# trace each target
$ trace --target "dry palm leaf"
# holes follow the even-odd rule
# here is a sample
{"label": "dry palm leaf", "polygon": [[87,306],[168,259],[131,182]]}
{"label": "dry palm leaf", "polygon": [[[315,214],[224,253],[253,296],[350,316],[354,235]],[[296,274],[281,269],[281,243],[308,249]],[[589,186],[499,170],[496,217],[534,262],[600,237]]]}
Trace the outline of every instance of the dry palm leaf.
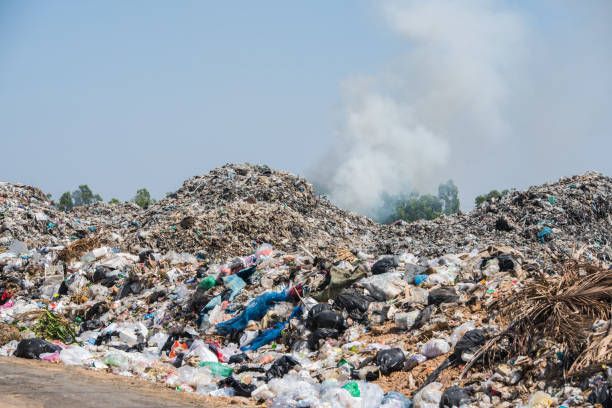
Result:
{"label": "dry palm leaf", "polygon": [[566,350],[576,352],[582,350],[588,337],[588,330],[596,319],[609,320],[611,311],[610,304],[612,297],[612,271],[598,266],[569,262],[563,266],[559,277],[542,278],[526,285],[523,290],[512,295],[500,303],[501,315],[513,321],[507,330],[513,334],[514,342],[513,347],[516,352],[523,354],[527,352],[535,340],[546,338],[553,340],[562,345]]}
{"label": "dry palm leaf", "polygon": [[[579,263],[575,261],[570,261],[562,265],[558,275],[551,277],[542,277],[525,285],[523,289],[500,301],[499,305],[501,318],[510,322],[507,329],[488,341],[465,367],[462,377],[475,361],[483,357],[488,361],[503,348],[514,355],[526,355],[530,353],[537,342],[543,339],[555,342],[567,351],[580,355],[571,368],[575,372],[593,364],[610,361],[611,353],[612,333],[608,330],[607,335],[589,336],[589,331],[596,319],[608,320],[612,319],[612,271],[603,266]],[[509,342],[505,348],[500,345],[504,342]]]}

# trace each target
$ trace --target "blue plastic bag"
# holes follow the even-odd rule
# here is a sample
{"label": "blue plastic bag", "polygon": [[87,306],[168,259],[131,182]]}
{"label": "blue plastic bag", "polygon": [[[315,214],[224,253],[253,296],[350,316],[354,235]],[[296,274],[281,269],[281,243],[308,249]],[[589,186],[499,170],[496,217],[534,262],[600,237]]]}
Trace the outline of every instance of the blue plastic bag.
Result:
{"label": "blue plastic bag", "polygon": [[216,325],[216,332],[222,335],[226,335],[236,331],[240,332],[245,328],[250,320],[259,321],[267,312],[272,305],[277,302],[287,301],[289,298],[289,290],[285,290],[281,292],[267,292],[261,295],[248,304],[245,310],[240,314],[228,320]]}
{"label": "blue plastic bag", "polygon": [[241,346],[241,351],[247,351],[256,350],[262,346],[271,342],[278,338],[282,333],[282,331],[286,326],[291,319],[299,315],[301,308],[297,305],[292,312],[289,318],[286,322],[279,322],[272,328],[264,330],[259,336],[254,339],[248,344],[242,347]]}

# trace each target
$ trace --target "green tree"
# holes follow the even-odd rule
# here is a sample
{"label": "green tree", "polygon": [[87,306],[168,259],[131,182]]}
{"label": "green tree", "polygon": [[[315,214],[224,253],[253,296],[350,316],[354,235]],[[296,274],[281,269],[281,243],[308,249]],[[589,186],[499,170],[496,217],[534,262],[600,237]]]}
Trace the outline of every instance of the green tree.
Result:
{"label": "green tree", "polygon": [[151,198],[150,194],[146,188],[142,188],[137,190],[136,194],[133,200],[138,206],[145,209],[149,207],[153,202]]}
{"label": "green tree", "polygon": [[77,190],[73,191],[72,196],[73,201],[75,206],[88,205],[98,202],[103,201],[101,196],[98,194],[94,194],[88,185],[79,185]]}
{"label": "green tree", "polygon": [[109,204],[113,205],[121,203],[120,202],[120,200],[116,198],[112,198],[109,202]]}
{"label": "green tree", "polygon": [[452,180],[448,180],[447,182],[439,185],[438,190],[438,196],[439,200],[443,203],[443,214],[454,214],[459,212],[460,203],[458,196],[458,189]]}
{"label": "green tree", "polygon": [[410,222],[422,219],[431,220],[440,216],[443,211],[443,203],[438,197],[429,194],[421,195],[413,193],[405,200],[399,203],[393,217],[395,220],[400,219]]}
{"label": "green tree", "polygon": [[58,207],[59,209],[63,211],[67,211],[73,208],[74,205],[71,193],[67,191],[62,194],[59,200]]}
{"label": "green tree", "polygon": [[483,195],[478,195],[475,199],[475,205],[478,206],[487,201],[497,200],[506,195],[510,192],[506,189],[501,192],[501,193],[497,190],[492,190],[488,193]]}

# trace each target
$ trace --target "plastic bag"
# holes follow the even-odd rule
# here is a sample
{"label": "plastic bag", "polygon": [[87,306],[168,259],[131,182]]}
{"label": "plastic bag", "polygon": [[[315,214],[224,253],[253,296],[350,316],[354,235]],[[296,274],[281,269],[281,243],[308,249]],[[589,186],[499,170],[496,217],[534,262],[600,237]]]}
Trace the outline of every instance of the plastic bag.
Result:
{"label": "plastic bag", "polygon": [[61,350],[59,357],[61,362],[67,365],[83,365],[90,361],[94,356],[87,350],[81,347],[77,346],[73,346],[68,348]]}
{"label": "plastic bag", "polygon": [[282,378],[286,374],[294,367],[300,363],[292,357],[288,355],[284,355],[276,360],[272,365],[266,372],[265,376],[267,382],[274,378]]}
{"label": "plastic bag", "polygon": [[333,329],[321,328],[323,329],[318,329],[311,333],[308,339],[308,348],[311,350],[319,350],[319,341],[323,339],[330,338],[337,339],[340,334],[337,329]]}
{"label": "plastic bag", "polygon": [[231,387],[234,391],[236,396],[245,397],[251,397],[252,393],[257,387],[253,384],[246,384],[239,381],[233,377],[230,376],[220,381],[218,384],[221,387]]}
{"label": "plastic bag", "polygon": [[442,396],[441,389],[443,385],[437,381],[426,386],[417,393],[415,395],[413,400],[414,408],[439,408],[440,403]]}
{"label": "plastic bag", "polygon": [[53,353],[61,350],[61,347],[51,343],[39,338],[32,338],[20,341],[14,353],[14,356],[22,358],[31,359],[39,359],[39,356],[43,353]]}
{"label": "plastic bag", "polygon": [[399,264],[397,257],[391,256],[393,257],[386,257],[379,260],[375,262],[371,268],[372,274],[377,275],[393,271]]}
{"label": "plastic bag", "polygon": [[456,343],[453,355],[457,358],[461,358],[465,360],[462,356],[475,353],[485,342],[484,332],[479,329],[475,329],[469,331],[465,333],[461,339]]}
{"label": "plastic bag", "polygon": [[421,313],[418,309],[410,312],[404,312],[396,313],[394,317],[395,325],[399,328],[405,330],[412,328],[415,323],[417,319]]}
{"label": "plastic bag", "polygon": [[423,345],[420,350],[421,354],[429,358],[433,358],[443,354],[449,353],[450,349],[450,345],[445,340],[439,339],[432,339]]}
{"label": "plastic bag", "polygon": [[275,302],[286,301],[289,299],[289,291],[286,290],[281,292],[267,292],[261,295],[248,304],[245,310],[240,314],[224,322],[220,323],[215,326],[218,333],[224,335],[230,334],[235,331],[242,331],[247,325],[250,320],[259,321],[266,314],[268,310]]}
{"label": "plastic bag", "polygon": [[470,403],[470,396],[464,389],[457,386],[452,386],[446,389],[445,389],[442,395],[440,403],[440,408],[457,408]]}
{"label": "plastic bag", "polygon": [[248,343],[240,348],[241,351],[247,351],[256,350],[262,346],[269,343],[273,341],[281,335],[286,323],[278,323],[272,328],[268,329],[264,331],[258,336]]}
{"label": "plastic bag", "polygon": [[387,375],[394,371],[398,371],[402,370],[404,363],[406,359],[403,351],[399,348],[390,348],[392,349],[380,350],[376,355],[376,363],[380,368],[381,374]]}
{"label": "plastic bag", "polygon": [[453,332],[450,337],[452,347],[453,346],[455,346],[460,339],[469,331],[475,329],[475,322],[473,321],[469,321],[462,324],[454,329]]}
{"label": "plastic bag", "polygon": [[123,371],[129,369],[129,361],[127,353],[117,350],[113,351],[108,351],[104,357],[103,362],[109,366],[118,368]]}
{"label": "plastic bag", "polygon": [[392,391],[385,394],[383,398],[381,403],[380,408],[412,408],[412,402],[409,398],[398,392]]}
{"label": "plastic bag", "polygon": [[443,287],[434,289],[429,292],[428,299],[428,305],[438,305],[444,303],[454,303],[459,301],[459,296],[453,287]]}
{"label": "plastic bag", "polygon": [[402,278],[402,274],[397,272],[390,272],[376,275],[360,280],[360,284],[365,287],[374,298],[380,301],[384,301],[393,299],[402,293],[407,284]]}
{"label": "plastic bag", "polygon": [[368,310],[370,303],[376,301],[373,297],[362,294],[355,290],[347,289],[340,293],[334,300],[334,307],[345,310],[349,313],[350,317],[356,320],[363,320]]}
{"label": "plastic bag", "polygon": [[346,328],[346,323],[343,317],[338,313],[332,310],[323,310],[317,313],[312,314],[316,306],[311,311],[307,322],[308,326],[311,330],[315,330],[321,328],[335,329],[342,333]]}

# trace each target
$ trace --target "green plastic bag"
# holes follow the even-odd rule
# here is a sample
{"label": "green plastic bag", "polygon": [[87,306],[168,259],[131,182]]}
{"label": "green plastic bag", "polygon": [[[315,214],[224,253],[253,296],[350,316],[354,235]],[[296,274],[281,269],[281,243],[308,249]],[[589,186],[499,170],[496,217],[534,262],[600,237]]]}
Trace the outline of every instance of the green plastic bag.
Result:
{"label": "green plastic bag", "polygon": [[360,390],[358,384],[354,381],[350,381],[345,384],[345,385],[341,387],[349,392],[351,396],[356,397],[360,397]]}
{"label": "green plastic bag", "polygon": [[214,376],[223,377],[228,377],[233,374],[233,369],[226,365],[216,362],[200,362],[199,365],[201,367],[208,367],[211,372]]}

